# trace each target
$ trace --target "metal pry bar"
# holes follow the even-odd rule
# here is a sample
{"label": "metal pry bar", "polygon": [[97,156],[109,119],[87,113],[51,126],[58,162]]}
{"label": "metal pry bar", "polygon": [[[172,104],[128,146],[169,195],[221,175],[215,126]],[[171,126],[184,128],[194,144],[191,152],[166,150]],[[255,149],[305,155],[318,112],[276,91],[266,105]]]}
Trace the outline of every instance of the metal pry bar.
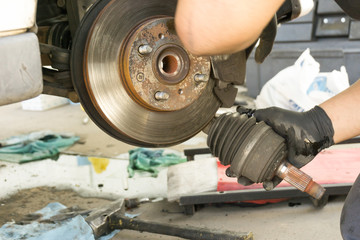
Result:
{"label": "metal pry bar", "polygon": [[185,239],[200,240],[204,239],[209,240],[216,240],[220,239],[229,240],[252,240],[254,235],[250,232],[242,232],[242,233],[223,230],[210,229],[190,226],[178,226],[171,224],[153,222],[153,221],[130,218],[125,216],[124,199],[120,199],[104,207],[94,211],[85,219],[92,228],[96,239],[97,238],[105,234],[107,234],[116,229],[128,229],[138,231],[142,231],[160,234],[185,238]]}

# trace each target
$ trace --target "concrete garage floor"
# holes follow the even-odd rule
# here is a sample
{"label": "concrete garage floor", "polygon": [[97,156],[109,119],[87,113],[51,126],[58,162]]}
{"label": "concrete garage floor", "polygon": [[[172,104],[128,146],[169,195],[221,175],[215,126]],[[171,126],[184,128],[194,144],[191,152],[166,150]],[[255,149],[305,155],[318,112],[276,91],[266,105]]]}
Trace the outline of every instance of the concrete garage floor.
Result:
{"label": "concrete garage floor", "polygon": [[[312,239],[336,240],[341,239],[339,228],[339,221],[344,197],[331,198],[328,204],[323,209],[316,209],[308,199],[296,199],[284,202],[257,207],[244,207],[238,204],[208,205],[200,209],[192,216],[185,216],[178,204],[164,201],[153,203],[145,203],[131,212],[142,214],[138,218],[161,222],[171,223],[184,226],[197,226],[243,232],[252,231],[255,239],[268,240],[280,240],[291,239],[295,240]],[[67,151],[85,155],[113,157],[126,152],[134,147],[120,142],[110,137],[104,133],[90,121],[84,124],[84,120],[87,116],[78,105],[68,105],[42,112],[22,111],[20,103],[6,106],[0,107],[0,124],[1,128],[0,139],[20,134],[24,134],[34,131],[47,129],[57,132],[72,132],[81,137],[83,144],[76,144]],[[24,215],[42,208],[48,203],[58,201],[69,207],[75,205],[87,209],[103,205],[111,200],[88,198],[82,198],[72,191],[60,190],[44,187],[24,190],[6,199],[0,199],[0,225],[13,219],[18,220]],[[117,234],[113,239],[159,239],[170,240],[178,238],[124,230]],[[198,136],[195,141],[179,145],[171,148],[180,151],[185,148],[205,147],[205,142],[197,140],[204,138],[203,134]]]}

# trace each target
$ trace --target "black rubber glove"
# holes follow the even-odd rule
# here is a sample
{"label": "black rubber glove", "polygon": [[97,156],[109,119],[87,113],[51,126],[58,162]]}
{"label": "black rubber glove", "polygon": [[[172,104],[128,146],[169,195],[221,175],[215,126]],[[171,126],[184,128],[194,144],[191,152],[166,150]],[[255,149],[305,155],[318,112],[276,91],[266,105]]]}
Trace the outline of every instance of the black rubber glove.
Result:
{"label": "black rubber glove", "polygon": [[[238,107],[237,111],[242,114],[246,114],[249,116],[254,115],[257,121],[263,121],[273,128],[273,130],[286,139],[288,151],[288,161],[296,167],[301,168],[312,160],[321,150],[330,146],[334,143],[333,140],[334,130],[330,119],[322,108],[316,106],[307,112],[299,113],[275,107],[265,109],[255,110]],[[267,190],[271,190],[283,180],[276,176],[271,181],[263,183],[263,187]],[[253,184],[252,181],[244,177],[238,177],[238,183],[247,186]],[[231,177],[236,177],[230,172],[228,168],[225,174]]]}
{"label": "black rubber glove", "polygon": [[323,109],[316,105],[314,108],[306,112],[295,112],[275,107],[257,110],[253,113],[258,122],[259,121],[263,121],[273,128],[273,130],[286,139],[288,150],[288,161],[296,167],[301,168],[313,159],[321,150],[330,146],[334,143],[333,139],[334,131],[331,120]]}

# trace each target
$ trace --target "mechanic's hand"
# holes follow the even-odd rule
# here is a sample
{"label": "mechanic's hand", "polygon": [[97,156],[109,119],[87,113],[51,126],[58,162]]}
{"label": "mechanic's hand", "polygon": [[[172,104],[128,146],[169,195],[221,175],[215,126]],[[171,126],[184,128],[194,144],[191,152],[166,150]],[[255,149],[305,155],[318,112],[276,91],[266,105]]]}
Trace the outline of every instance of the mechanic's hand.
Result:
{"label": "mechanic's hand", "polygon": [[286,139],[288,151],[288,161],[297,168],[301,168],[313,159],[321,150],[330,146],[334,143],[333,139],[334,131],[331,120],[323,109],[316,105],[314,108],[306,112],[295,112],[275,107],[257,110],[253,113],[257,121],[263,121],[273,128],[273,130]]}
{"label": "mechanic's hand", "polygon": [[[237,177],[237,182],[242,185],[244,186],[248,186],[254,184],[254,182],[247,178],[243,176],[238,177],[237,175],[232,173],[230,169],[230,167],[228,167],[225,172],[226,176],[231,177]],[[263,186],[265,190],[269,191],[276,187],[282,180],[280,177],[276,176],[275,175],[271,181],[269,181],[263,182]]]}
{"label": "mechanic's hand", "polygon": [[[313,159],[321,150],[330,146],[334,143],[333,138],[334,132],[331,120],[323,109],[317,106],[306,112],[300,113],[273,107],[265,109],[255,110],[244,108],[240,106],[237,111],[242,114],[246,114],[249,116],[254,115],[257,121],[263,121],[273,128],[273,130],[286,139],[288,151],[288,161],[296,167],[301,168]],[[270,181],[264,182],[263,187],[267,190],[271,190],[279,184],[283,180],[276,176]],[[239,183],[246,186],[253,184],[253,181],[241,176],[237,178]],[[237,177],[229,171],[231,169],[227,169],[226,174],[230,177]]]}

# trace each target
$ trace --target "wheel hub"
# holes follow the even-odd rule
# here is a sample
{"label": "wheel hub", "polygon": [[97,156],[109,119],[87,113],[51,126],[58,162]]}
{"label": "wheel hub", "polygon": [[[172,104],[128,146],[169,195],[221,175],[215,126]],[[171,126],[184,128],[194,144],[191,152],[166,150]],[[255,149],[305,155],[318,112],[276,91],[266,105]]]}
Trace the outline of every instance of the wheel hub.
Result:
{"label": "wheel hub", "polygon": [[[130,34],[124,43],[123,50],[120,55],[120,71],[123,75],[123,82],[130,96],[139,104],[151,110],[158,111],[174,111],[182,109],[196,101],[206,87],[209,78],[210,68],[210,59],[207,57],[197,57],[187,52],[183,47],[178,37],[175,33],[174,24],[174,19],[171,17],[160,17],[145,21],[138,26],[137,29]],[[195,81],[195,75],[204,75],[203,81]]]}

